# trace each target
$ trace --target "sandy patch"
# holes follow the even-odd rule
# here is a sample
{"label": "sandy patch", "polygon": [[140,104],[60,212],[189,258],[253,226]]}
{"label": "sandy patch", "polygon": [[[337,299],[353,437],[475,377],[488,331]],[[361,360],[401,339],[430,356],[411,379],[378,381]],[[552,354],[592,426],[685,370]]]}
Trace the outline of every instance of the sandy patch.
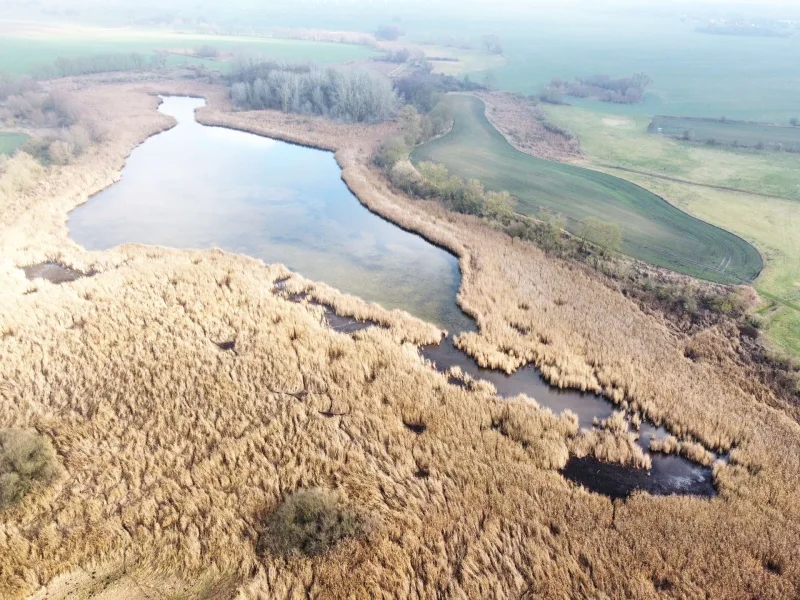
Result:
{"label": "sandy patch", "polygon": [[626,128],[634,126],[634,122],[630,119],[619,117],[607,117],[602,119],[602,123],[607,126],[616,128],[620,128],[624,127]]}

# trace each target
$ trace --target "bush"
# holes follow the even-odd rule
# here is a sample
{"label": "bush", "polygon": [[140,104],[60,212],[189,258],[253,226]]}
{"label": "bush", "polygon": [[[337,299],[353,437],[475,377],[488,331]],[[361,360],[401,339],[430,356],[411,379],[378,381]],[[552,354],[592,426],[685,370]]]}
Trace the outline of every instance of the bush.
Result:
{"label": "bush", "polygon": [[366,523],[363,517],[347,506],[340,494],[334,491],[320,488],[298,490],[284,499],[282,503],[265,519],[258,543],[259,552],[287,556],[297,553],[312,556],[323,554],[345,539],[357,537],[366,533]]}
{"label": "bush", "polygon": [[389,171],[399,162],[407,159],[410,151],[403,138],[399,137],[391,137],[383,141],[376,154],[373,162],[380,168]]}
{"label": "bush", "polygon": [[112,53],[75,57],[59,57],[50,65],[38,68],[38,75],[45,77],[64,77],[113,72],[119,71],[123,72],[132,71],[149,71],[162,68],[165,62],[165,56],[161,54],[149,56],[133,52],[135,53]]}
{"label": "bush", "polygon": [[605,222],[598,218],[594,217],[587,217],[582,222],[577,236],[586,242],[590,242],[600,250],[600,254],[603,256],[617,252],[621,247],[623,235],[622,229],[618,224]]}
{"label": "bush", "polygon": [[75,157],[76,153],[76,149],[73,144],[65,140],[57,139],[50,143],[47,152],[49,158],[49,162],[56,165],[67,165],[71,163]]}
{"label": "bush", "polygon": [[394,41],[398,39],[403,33],[401,29],[396,25],[380,25],[376,31],[375,36],[378,40],[385,41]]}
{"label": "bush", "polygon": [[43,164],[66,165],[71,164],[73,160],[85,152],[94,142],[102,140],[102,134],[100,129],[96,127],[92,123],[88,123],[88,127],[80,124],[64,129],[55,136],[49,136],[41,138],[31,138],[23,145],[22,150],[33,156]]}
{"label": "bush", "polygon": [[386,62],[401,64],[407,62],[411,57],[411,53],[407,48],[403,48],[398,50],[390,50],[385,52],[382,56],[377,59]]}
{"label": "bush", "polygon": [[567,82],[558,77],[554,77],[546,89],[546,93],[553,92],[562,93],[571,96],[585,98],[594,98],[604,102],[609,102],[626,104],[639,103],[643,101],[645,91],[653,82],[652,78],[645,73],[638,73],[628,78],[612,78],[607,75],[596,75],[588,77],[578,78],[573,82]]}
{"label": "bush", "polygon": [[0,509],[5,508],[17,503],[36,486],[48,485],[56,479],[60,471],[55,453],[49,440],[35,433],[21,430],[6,429],[0,431]]}
{"label": "bush", "polygon": [[194,51],[195,56],[202,58],[217,58],[220,56],[220,52],[218,48],[214,46],[210,45],[203,45]]}
{"label": "bush", "polygon": [[400,161],[393,166],[389,173],[389,178],[392,184],[397,188],[408,194],[418,193],[422,182],[420,177],[413,165],[408,161]]}
{"label": "bush", "polygon": [[408,104],[412,104],[422,113],[427,113],[434,109],[440,102],[442,95],[450,92],[486,90],[485,86],[472,82],[467,75],[462,80],[451,76],[434,74],[425,69],[418,69],[406,76],[393,80],[394,88],[403,101]]}

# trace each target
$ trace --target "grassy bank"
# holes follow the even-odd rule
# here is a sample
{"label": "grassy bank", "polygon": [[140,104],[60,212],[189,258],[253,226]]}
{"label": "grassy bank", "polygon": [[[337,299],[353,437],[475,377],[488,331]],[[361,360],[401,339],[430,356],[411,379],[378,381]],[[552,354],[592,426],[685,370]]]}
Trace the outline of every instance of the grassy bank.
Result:
{"label": "grassy bank", "polygon": [[[579,137],[585,156],[593,166],[629,179],[666,198],[689,213],[736,233],[754,244],[765,258],[765,268],[755,285],[774,306],[764,311],[770,337],[787,351],[800,355],[800,312],[790,306],[800,298],[800,214],[800,156],[794,154],[702,147],[689,143],[647,134],[648,118],[619,117],[572,107],[549,107],[547,111],[550,118]],[[735,188],[743,191],[735,192],[721,188]],[[613,166],[629,169],[623,172]]]}
{"label": "grassy bank", "polygon": [[465,178],[478,178],[487,188],[508,191],[519,199],[517,211],[534,217],[544,207],[566,216],[568,230],[577,234],[583,219],[592,216],[620,225],[623,230],[623,252],[635,258],[691,275],[719,282],[750,281],[761,270],[761,259],[756,250],[739,238],[679,211],[650,192],[619,178],[579,167],[535,158],[515,150],[484,116],[484,103],[473,97],[455,96],[450,99],[455,115],[455,123],[451,134],[417,148],[412,156],[415,161],[433,161],[445,164],[451,172]]}
{"label": "grassy bank", "polygon": [[[373,55],[374,51],[367,47],[327,42],[215,35],[187,34],[164,31],[137,29],[120,29],[74,26],[57,26],[5,23],[0,26],[3,42],[0,52],[0,72],[23,74],[34,73],[43,65],[50,65],[59,57],[71,58],[101,54],[137,52],[146,55],[162,50],[186,51],[209,45],[224,53],[242,52],[269,56],[276,59],[295,60],[311,60],[324,63],[343,62],[365,59]],[[209,67],[224,70],[228,64],[225,60],[208,60],[173,53],[168,59],[170,64],[203,64]]]}
{"label": "grassy bank", "polygon": [[14,132],[0,132],[0,155],[9,155],[26,142],[29,137],[26,134]]}

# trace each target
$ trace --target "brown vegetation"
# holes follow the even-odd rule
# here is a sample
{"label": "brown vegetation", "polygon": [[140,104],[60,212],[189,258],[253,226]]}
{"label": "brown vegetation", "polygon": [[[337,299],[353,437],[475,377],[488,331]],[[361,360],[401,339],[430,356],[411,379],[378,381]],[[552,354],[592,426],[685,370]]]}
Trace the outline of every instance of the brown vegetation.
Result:
{"label": "brown vegetation", "polygon": [[331,550],[340,542],[363,535],[367,530],[367,518],[348,505],[342,497],[334,491],[322,488],[299,489],[287,497],[266,517],[259,538],[258,547],[259,551],[282,556],[290,556],[295,553],[300,553],[310,556],[320,555]]}
{"label": "brown vegetation", "polygon": [[597,424],[599,427],[581,433],[573,442],[570,449],[572,454],[579,458],[590,456],[608,462],[612,462],[644,469],[650,469],[652,465],[651,458],[643,452],[641,448],[636,442],[638,435],[631,432],[624,411],[616,411],[612,416]]}
{"label": "brown vegetation", "polygon": [[[65,86],[102,122],[116,123],[109,138],[67,166],[47,167],[23,193],[2,197],[0,243],[0,427],[34,428],[51,438],[66,470],[65,483],[42,495],[30,494],[14,509],[0,515],[0,597],[19,598],[40,589],[52,599],[90,595],[137,598],[173,594],[202,598],[485,597],[499,598],[657,597],[795,598],[800,587],[797,549],[800,544],[800,425],[785,412],[772,407],[775,395],[732,359],[740,342],[720,326],[706,330],[695,359],[686,358],[685,346],[693,340],[610,287],[588,268],[548,256],[538,248],[429,201],[413,200],[392,191],[370,163],[375,147],[396,125],[346,125],[276,112],[229,112],[223,90],[165,82],[146,86]],[[211,106],[199,111],[199,120],[334,150],[346,183],[370,209],[458,254],[464,278],[458,302],[479,321],[480,332],[461,335],[457,343],[484,364],[510,370],[534,361],[554,384],[605,393],[628,409],[667,424],[676,437],[730,452],[729,464],[715,463],[716,500],[638,495],[619,503],[574,487],[556,472],[578,443],[572,415],[551,415],[526,398],[501,403],[486,388],[453,386],[420,359],[415,344],[436,331],[403,313],[390,313],[293,276],[280,289],[309,290],[389,326],[342,335],[325,326],[321,307],[288,301],[276,286],[289,272],[242,256],[127,246],[101,253],[86,253],[66,239],[66,211],[117,178],[124,158],[133,146],[171,123],[156,111],[155,91],[205,94]],[[261,518],[292,492],[310,486],[338,489],[373,517],[370,535],[338,544],[328,556],[284,558],[256,552]],[[19,266],[50,259],[96,275],[56,287],[45,282],[32,294]],[[217,341],[236,339],[236,353],[220,350]],[[616,435],[618,417],[600,430]]]}
{"label": "brown vegetation", "polygon": [[353,31],[344,31],[279,27],[271,27],[269,28],[254,28],[230,30],[221,30],[213,32],[222,35],[245,36],[310,41],[362,45],[375,48],[378,44],[374,36],[369,33]]}
{"label": "brown vegetation", "polygon": [[54,481],[60,472],[55,454],[49,440],[31,432],[21,430],[5,429],[0,431],[0,509],[6,508],[20,502],[33,488],[46,486]]}
{"label": "brown vegetation", "polygon": [[580,142],[569,132],[549,122],[542,108],[530,98],[503,92],[480,92],[475,94],[486,104],[486,117],[495,128],[502,133],[508,142],[518,150],[536,157],[549,160],[568,161],[581,155]]}
{"label": "brown vegetation", "polygon": [[687,441],[679,441],[673,436],[668,436],[663,439],[652,439],[649,446],[651,451],[669,454],[678,454],[686,457],[693,461],[706,466],[711,466],[715,460],[714,454],[695,442]]}

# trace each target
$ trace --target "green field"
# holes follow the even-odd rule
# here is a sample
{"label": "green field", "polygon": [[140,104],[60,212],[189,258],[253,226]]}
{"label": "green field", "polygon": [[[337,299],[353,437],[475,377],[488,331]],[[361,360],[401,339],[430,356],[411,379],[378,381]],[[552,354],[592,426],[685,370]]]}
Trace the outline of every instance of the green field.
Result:
{"label": "green field", "polygon": [[[743,149],[703,146],[647,133],[648,117],[621,117],[578,107],[547,107],[548,119],[569,130],[579,138],[585,156],[592,166],[626,178],[650,190],[691,214],[740,235],[757,247],[765,258],[765,268],[754,284],[772,306],[762,312],[768,323],[767,335],[787,352],[800,356],[800,311],[793,307],[800,306],[800,208],[800,154],[761,152]],[[742,191],[736,193],[724,188],[735,188]],[[615,166],[629,170],[620,172]]]}
{"label": "green field", "polygon": [[[111,53],[138,53],[147,55],[159,50],[190,50],[205,45],[212,45],[222,52],[256,54],[284,60],[312,60],[325,63],[344,62],[366,59],[374,55],[374,51],[367,47],[334,43],[266,38],[189,34],[150,30],[55,26],[3,23],[0,28],[3,43],[0,47],[0,72],[19,74],[33,74],[59,57],[71,58]],[[184,56],[170,55],[169,64],[204,64],[210,68],[225,69],[228,63]]]}
{"label": "green field", "polygon": [[9,155],[11,154],[28,140],[29,136],[23,133],[11,132],[0,132],[0,155]]}
{"label": "green field", "polygon": [[787,38],[769,38],[708,35],[696,32],[691,24],[681,22],[678,14],[647,14],[644,2],[641,11],[593,11],[587,2],[585,10],[577,10],[567,2],[563,9],[537,11],[535,19],[504,24],[502,36],[507,65],[495,71],[499,89],[530,94],[537,93],[554,75],[568,79],[602,73],[622,78],[643,70],[655,79],[642,105],[613,105],[569,99],[572,104],[599,107],[603,110],[650,116],[662,114],[785,123],[794,117],[800,118],[798,100],[800,96],[800,34]]}
{"label": "green field", "polygon": [[695,142],[739,146],[800,151],[800,127],[782,126],[739,121],[668,116],[655,116],[648,128],[648,133],[688,139]]}
{"label": "green field", "polygon": [[418,147],[411,156],[415,162],[432,161],[444,164],[451,172],[464,178],[477,178],[489,189],[506,190],[518,198],[518,212],[535,216],[541,208],[547,208],[565,216],[569,232],[577,233],[582,219],[592,216],[621,225],[623,232],[622,252],[637,259],[709,280],[734,283],[753,280],[762,269],[761,256],[751,245],[736,236],[684,213],[652,193],[630,182],[604,173],[575,166],[538,159],[515,150],[485,117],[483,101],[469,96],[450,96],[455,118],[453,130],[448,135]]}

